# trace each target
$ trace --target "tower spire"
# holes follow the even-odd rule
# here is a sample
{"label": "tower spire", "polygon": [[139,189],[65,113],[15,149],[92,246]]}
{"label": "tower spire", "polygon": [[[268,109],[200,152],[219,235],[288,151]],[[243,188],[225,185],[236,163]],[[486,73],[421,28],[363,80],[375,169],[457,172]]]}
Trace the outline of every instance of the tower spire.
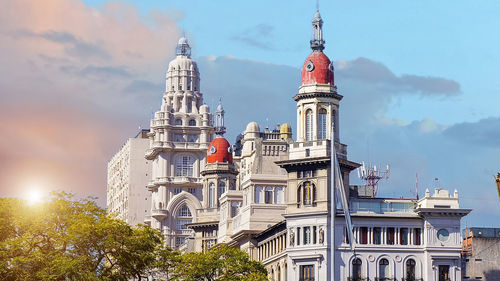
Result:
{"label": "tower spire", "polygon": [[224,114],[225,112],[222,106],[222,103],[220,98],[219,103],[219,104],[217,107],[215,121],[215,134],[218,136],[222,137],[226,132],[226,128],[224,125]]}
{"label": "tower spire", "polygon": [[323,40],[322,29],[323,21],[320,15],[319,10],[319,2],[317,2],[317,10],[312,21],[313,32],[312,33],[312,40],[310,40],[310,45],[312,50],[317,51],[322,51],[324,48],[325,41]]}

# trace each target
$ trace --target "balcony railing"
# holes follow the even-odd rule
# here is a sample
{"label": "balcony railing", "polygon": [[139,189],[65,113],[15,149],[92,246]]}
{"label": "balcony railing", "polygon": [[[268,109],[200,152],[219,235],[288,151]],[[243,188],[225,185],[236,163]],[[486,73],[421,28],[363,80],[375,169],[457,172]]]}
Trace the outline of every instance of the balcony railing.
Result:
{"label": "balcony railing", "polygon": [[363,212],[375,213],[379,214],[388,213],[411,213],[414,211],[415,203],[413,202],[388,202],[382,201],[374,202],[356,201],[352,201],[350,206],[350,210],[352,213]]}
{"label": "balcony railing", "polygon": [[168,215],[168,211],[163,209],[153,209],[151,212],[151,216],[159,220],[166,218]]}

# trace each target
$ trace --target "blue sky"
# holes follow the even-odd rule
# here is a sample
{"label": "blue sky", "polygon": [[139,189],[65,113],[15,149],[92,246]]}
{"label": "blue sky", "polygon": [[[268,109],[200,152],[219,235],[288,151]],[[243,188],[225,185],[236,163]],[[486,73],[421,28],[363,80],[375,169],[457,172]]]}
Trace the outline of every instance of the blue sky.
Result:
{"label": "blue sky", "polygon": [[[498,116],[495,103],[488,102],[500,87],[498,74],[500,39],[495,33],[500,27],[498,16],[500,1],[420,1],[320,1],[320,8],[325,24],[326,53],[335,60],[349,60],[359,57],[365,57],[382,62],[396,74],[411,74],[443,77],[459,81],[464,95],[454,100],[436,100],[431,103],[414,98],[397,101],[387,114],[410,122],[426,116],[444,124],[452,124],[458,121],[475,121],[488,116]],[[138,8],[146,19],[151,10],[162,10],[178,18],[178,26],[184,30],[195,46],[194,56],[225,55],[271,63],[300,67],[308,51],[307,45],[310,35],[310,21],[316,5],[315,1],[147,1],[126,1]],[[105,1],[90,0],[85,3],[98,7]],[[242,37],[254,41],[256,45],[236,39]],[[259,24],[265,26],[266,32],[258,29]]]}
{"label": "blue sky", "polygon": [[[135,135],[139,127],[148,127],[151,111],[159,108],[164,88],[164,75],[179,36],[185,33],[193,48],[193,57],[198,63],[205,102],[213,107],[222,96],[226,112],[229,142],[251,121],[257,121],[263,127],[289,121],[295,130],[295,104],[292,99],[300,83],[300,68],[310,52],[311,21],[316,8],[316,1],[152,1],[53,0],[49,2],[34,0],[8,1],[0,13],[0,127],[5,136],[0,141],[0,196],[19,196],[34,184],[49,190],[62,190],[99,197],[101,205],[105,203],[106,163],[128,138]],[[500,28],[500,1],[400,1],[320,1],[320,11],[324,21],[325,53],[335,62],[335,77],[339,92],[343,96],[340,114],[341,140],[349,146],[350,160],[392,165],[391,178],[380,185],[380,196],[410,196],[415,184],[415,172],[419,174],[420,195],[439,178],[440,185],[448,190],[459,189],[462,207],[475,209],[464,221],[469,225],[498,227],[500,208],[492,175],[500,170],[500,113],[497,108],[500,89],[500,38],[497,33]],[[360,183],[353,173],[351,182]]]}

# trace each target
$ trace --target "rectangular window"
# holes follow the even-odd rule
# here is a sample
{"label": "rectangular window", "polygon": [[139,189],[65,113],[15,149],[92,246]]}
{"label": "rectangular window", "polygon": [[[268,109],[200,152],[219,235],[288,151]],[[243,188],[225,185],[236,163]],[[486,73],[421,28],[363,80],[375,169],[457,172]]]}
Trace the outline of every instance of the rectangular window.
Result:
{"label": "rectangular window", "polygon": [[255,203],[262,203],[262,199],[261,198],[263,191],[263,187],[261,186],[256,186],[255,189]]}
{"label": "rectangular window", "polygon": [[421,229],[419,228],[415,228],[414,231],[414,245],[421,245]]}
{"label": "rectangular window", "polygon": [[374,227],[373,230],[373,244],[380,245],[381,243],[381,228],[379,227]]}
{"label": "rectangular window", "polygon": [[368,244],[368,228],[366,227],[361,227],[360,230],[360,244]]}
{"label": "rectangular window", "polygon": [[300,234],[301,228],[299,228],[301,227],[297,228],[297,233],[296,231],[297,235],[297,245],[300,245],[301,240],[300,239]]}
{"label": "rectangular window", "polygon": [[304,243],[302,244],[306,245],[311,244],[311,228],[309,227],[303,227],[303,241]]}
{"label": "rectangular window", "polygon": [[178,194],[182,192],[182,189],[180,188],[174,188],[174,194]]}
{"label": "rectangular window", "polygon": [[176,246],[182,245],[185,241],[187,239],[184,237],[176,237]]}
{"label": "rectangular window", "polygon": [[344,242],[348,244],[350,243],[349,240],[349,236],[347,227],[345,227],[344,230]]}
{"label": "rectangular window", "polygon": [[316,232],[317,228],[316,226],[313,226],[313,230],[312,235],[313,233],[313,239],[312,243],[315,244],[317,243],[317,236]]}
{"label": "rectangular window", "polygon": [[314,281],[314,265],[301,265],[300,268],[300,274],[299,281]]}
{"label": "rectangular window", "polygon": [[266,187],[265,192],[265,202],[266,204],[270,204],[274,203],[272,201],[273,195],[273,191],[272,187]]}
{"label": "rectangular window", "polygon": [[184,230],[188,229],[186,225],[187,224],[191,223],[193,221],[190,219],[178,219],[177,222],[177,229],[180,230]]}
{"label": "rectangular window", "polygon": [[275,187],[274,196],[274,203],[277,204],[283,204],[283,188],[281,187]]}
{"label": "rectangular window", "polygon": [[408,228],[401,228],[400,231],[400,245],[408,245]]}
{"label": "rectangular window", "polygon": [[395,228],[393,227],[388,227],[387,229],[387,233],[386,238],[388,246],[389,245],[394,245],[395,243]]}
{"label": "rectangular window", "polygon": [[196,194],[196,188],[188,188],[188,192],[192,194]]}

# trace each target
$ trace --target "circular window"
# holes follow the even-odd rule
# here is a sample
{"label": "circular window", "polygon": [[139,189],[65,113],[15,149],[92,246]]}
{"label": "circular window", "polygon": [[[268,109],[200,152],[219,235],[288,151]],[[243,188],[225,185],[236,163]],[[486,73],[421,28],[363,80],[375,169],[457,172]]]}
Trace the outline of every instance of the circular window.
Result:
{"label": "circular window", "polygon": [[443,242],[448,240],[449,238],[449,231],[445,229],[440,229],[437,233],[437,237],[440,241],[444,241]]}
{"label": "circular window", "polygon": [[310,71],[314,70],[314,65],[312,61],[310,59],[306,66],[306,70],[309,72],[312,72]]}
{"label": "circular window", "polygon": [[210,154],[212,154],[216,153],[216,149],[215,146],[212,145],[209,150]]}

